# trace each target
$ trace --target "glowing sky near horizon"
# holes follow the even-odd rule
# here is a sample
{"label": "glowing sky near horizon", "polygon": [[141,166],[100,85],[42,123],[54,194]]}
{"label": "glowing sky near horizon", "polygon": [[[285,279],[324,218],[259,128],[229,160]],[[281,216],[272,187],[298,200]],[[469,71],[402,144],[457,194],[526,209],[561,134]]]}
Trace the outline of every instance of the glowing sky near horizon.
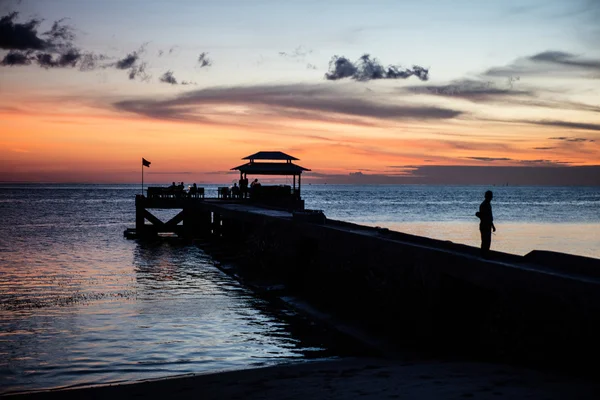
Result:
{"label": "glowing sky near horizon", "polygon": [[[0,181],[105,182],[138,182],[141,156],[153,162],[146,178],[147,182],[230,182],[227,172],[245,156],[260,150],[283,150],[301,159],[299,164],[313,169],[313,179],[344,177],[361,172],[363,181],[370,176],[403,176],[419,166],[501,166],[557,168],[600,165],[600,29],[600,0],[556,1],[326,1],[293,0],[155,1],[0,0],[0,17],[19,12],[13,23],[25,23],[33,18],[43,19],[36,32],[47,32],[55,20],[74,28],[74,44],[80,51],[103,55],[95,69],[83,72],[76,68],[42,68],[38,65],[0,65]],[[416,65],[430,70],[426,81],[414,76],[403,79],[326,79],[333,55],[353,61],[368,53],[386,67],[393,64],[409,70]],[[147,80],[128,78],[128,71],[113,66],[135,50],[146,67]],[[0,59],[12,50],[0,37]],[[177,85],[160,81],[169,70]],[[203,52],[211,64],[202,66],[198,59]]]}

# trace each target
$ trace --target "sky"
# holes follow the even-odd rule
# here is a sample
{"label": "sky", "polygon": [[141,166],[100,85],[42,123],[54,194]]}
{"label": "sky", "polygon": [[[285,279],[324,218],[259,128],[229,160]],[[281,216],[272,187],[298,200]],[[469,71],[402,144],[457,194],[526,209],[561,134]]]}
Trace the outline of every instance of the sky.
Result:
{"label": "sky", "polygon": [[299,158],[298,164],[310,169],[303,181],[331,183],[600,184],[600,24],[600,0],[546,1],[417,1],[204,0],[0,0],[0,182],[139,183],[142,156],[153,164],[143,172],[145,182],[230,183],[238,177],[229,169],[242,163],[241,158],[261,150],[285,152]]}

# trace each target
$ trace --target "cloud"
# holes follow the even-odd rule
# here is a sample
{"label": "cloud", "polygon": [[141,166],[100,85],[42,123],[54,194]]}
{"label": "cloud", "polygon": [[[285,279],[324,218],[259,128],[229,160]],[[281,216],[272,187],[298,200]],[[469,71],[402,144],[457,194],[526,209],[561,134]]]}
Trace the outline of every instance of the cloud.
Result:
{"label": "cloud", "polygon": [[444,85],[427,85],[411,86],[400,89],[406,90],[412,93],[436,95],[438,96],[462,98],[474,102],[504,100],[511,97],[533,97],[535,92],[519,90],[515,90],[509,87],[503,88],[498,87],[493,81],[486,81],[467,79],[456,80]]}
{"label": "cloud", "polygon": [[169,84],[174,85],[197,85],[197,83],[196,82],[188,81],[183,80],[185,81],[178,82],[174,75],[173,71],[169,70],[162,75],[159,79],[160,82]]}
{"label": "cloud", "polygon": [[135,65],[139,58],[138,50],[130,53],[125,57],[124,58],[119,60],[115,63],[114,64],[115,68],[123,70],[129,69]]}
{"label": "cloud", "polygon": [[563,121],[553,120],[541,120],[539,121],[521,121],[528,123],[537,125],[558,127],[576,129],[583,130],[600,131],[600,124],[588,123],[583,123]]}
{"label": "cloud", "polygon": [[30,65],[32,61],[31,56],[27,53],[22,52],[14,50],[11,50],[2,60],[0,63],[3,66],[19,66]]}
{"label": "cloud", "polygon": [[552,75],[561,74],[571,76],[580,76],[578,74],[585,73],[587,77],[598,78],[600,73],[600,59],[594,58],[586,58],[570,53],[559,51],[546,51],[534,55],[518,59],[508,66],[491,68],[484,72],[484,76],[495,77],[514,77],[526,75]]}
{"label": "cloud", "polygon": [[429,70],[416,65],[409,69],[404,69],[399,66],[391,65],[386,68],[375,58],[371,59],[369,54],[365,54],[353,63],[346,57],[334,55],[329,64],[329,71],[325,75],[326,80],[337,80],[349,78],[359,81],[365,81],[381,79],[405,79],[414,76],[425,82],[429,77]]}
{"label": "cloud", "polygon": [[293,50],[294,51],[288,52],[280,51],[278,54],[282,57],[293,59],[300,61],[303,61],[306,57],[308,55],[313,53],[313,49],[308,49],[301,45],[297,47]]}
{"label": "cloud", "polygon": [[[389,120],[441,120],[454,118],[462,114],[461,111],[433,106],[400,104],[387,101],[378,102],[357,92],[346,90],[344,86],[291,84],[287,85],[266,85],[231,87],[217,87],[198,90],[183,93],[173,98],[159,99],[138,99],[121,101],[114,104],[117,109],[153,118],[193,122],[207,122],[209,115],[215,115],[214,107],[220,105],[249,107],[253,111],[249,113],[234,114],[237,120],[247,115],[253,116],[262,115],[275,115],[287,117],[301,117],[319,120],[336,115]],[[231,117],[233,113],[229,112],[221,114],[226,117]]]}
{"label": "cloud", "polygon": [[498,161],[511,161],[514,159],[503,157],[498,157],[500,158],[492,157],[464,157],[467,159],[471,159],[481,161],[491,162]]}
{"label": "cloud", "polygon": [[556,164],[535,165],[534,162],[527,165],[515,166],[420,166],[412,172],[413,179],[410,180],[414,183],[433,184],[503,184],[508,183],[512,185],[591,185],[595,186],[600,185],[600,166],[567,166]]}
{"label": "cloud", "polygon": [[134,80],[138,78],[142,81],[148,81],[152,78],[146,71],[147,67],[147,63],[141,61],[141,56],[145,51],[146,44],[143,44],[139,49],[131,52],[127,54],[124,58],[120,59],[113,63],[102,66],[104,68],[108,68],[113,67],[120,70],[128,70],[128,76],[130,80]]}
{"label": "cloud", "polygon": [[99,62],[108,58],[106,56],[82,51],[73,44],[76,37],[72,27],[64,23],[65,19],[61,19],[53,23],[49,31],[39,34],[38,28],[42,20],[34,19],[21,23],[16,21],[19,14],[15,12],[0,18],[0,49],[9,50],[0,63],[3,66],[25,66],[34,63],[45,69],[56,68],[73,68],[78,67],[82,71],[88,71],[96,68]]}
{"label": "cloud", "polygon": [[200,68],[213,66],[212,65],[212,60],[208,57],[208,53],[206,52],[201,52],[198,58],[198,63],[200,67]]}
{"label": "cloud", "polygon": [[82,56],[82,55],[78,50],[74,49],[69,49],[66,53],[62,54],[54,55],[50,53],[38,53],[35,57],[37,62],[40,67],[48,69],[49,68],[57,68],[76,67]]}
{"label": "cloud", "polygon": [[48,38],[44,39],[39,35],[37,30],[42,20],[36,19],[32,19],[23,23],[15,22],[18,16],[18,12],[14,12],[0,18],[0,48],[7,50],[48,50],[52,45]]}
{"label": "cloud", "polygon": [[546,160],[522,161],[523,165],[513,166],[415,166],[411,167],[401,166],[402,173],[388,175],[384,174],[364,174],[359,175],[345,174],[327,174],[316,172],[306,172],[307,181],[346,184],[447,184],[470,185],[474,184],[489,185],[503,185],[507,183],[514,185],[574,185],[596,186],[600,185],[600,166],[570,166]]}
{"label": "cloud", "polygon": [[[508,104],[514,106],[540,107],[565,110],[563,109],[600,113],[600,106],[560,99],[548,98],[548,92],[542,88],[516,89],[514,84],[518,81],[519,77],[508,76],[504,84],[498,83],[497,79],[492,80],[490,76],[486,79],[458,79],[446,84],[431,85],[418,85],[403,87],[397,90],[402,93],[406,92],[445,97],[451,97],[479,103]],[[551,57],[547,54],[541,53],[537,55],[542,59]]]}
{"label": "cloud", "polygon": [[532,149],[539,150],[549,150],[556,149],[556,147],[535,147]]}
{"label": "cloud", "polygon": [[9,50],[1,62],[1,66],[24,66],[36,62],[41,68],[58,68],[75,67],[84,55],[74,45],[75,35],[71,26],[64,24],[65,19],[58,20],[53,23],[49,31],[39,34],[38,28],[42,20],[34,19],[24,22],[17,22],[18,13],[14,12],[0,18],[0,49]]}
{"label": "cloud", "polygon": [[568,164],[572,164],[571,162],[567,162],[554,160],[542,159],[537,159],[533,160],[521,160],[517,161],[521,164],[528,165],[536,165],[555,166],[564,165]]}
{"label": "cloud", "polygon": [[173,85],[177,85],[178,83],[176,79],[173,74],[173,72],[169,70],[170,71],[167,71],[159,78],[160,82],[167,83]]}
{"label": "cloud", "polygon": [[49,30],[40,34],[38,29],[42,19],[33,19],[23,22],[17,22],[18,13],[14,12],[0,18],[0,48],[9,52],[0,60],[0,65],[12,67],[30,65],[34,63],[40,67],[47,69],[60,68],[77,68],[81,71],[89,71],[99,68],[114,68],[120,70],[127,70],[129,79],[139,79],[146,82],[151,78],[146,72],[147,64],[141,61],[140,56],[144,52],[145,44],[137,50],[129,53],[123,58],[111,63],[105,63],[109,59],[106,55],[83,51],[75,46],[74,42],[76,38],[73,28],[65,23],[65,18],[53,22]]}
{"label": "cloud", "polygon": [[576,143],[585,142],[595,142],[595,140],[587,139],[588,138],[572,137],[550,137],[549,140],[557,140],[569,142],[578,142]]}

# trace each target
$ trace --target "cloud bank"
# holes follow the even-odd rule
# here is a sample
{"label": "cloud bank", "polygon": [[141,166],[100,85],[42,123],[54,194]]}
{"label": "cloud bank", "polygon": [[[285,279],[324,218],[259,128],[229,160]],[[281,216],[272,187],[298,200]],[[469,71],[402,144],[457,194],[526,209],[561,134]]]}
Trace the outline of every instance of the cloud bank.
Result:
{"label": "cloud bank", "polygon": [[[319,120],[328,120],[333,116],[365,118],[371,118],[394,121],[407,120],[442,120],[455,118],[462,114],[460,110],[424,105],[411,105],[392,102],[388,99],[380,101],[365,97],[361,93],[342,87],[325,84],[319,85],[289,84],[291,85],[265,85],[234,87],[217,87],[192,91],[180,94],[172,98],[162,99],[136,99],[117,102],[113,105],[118,109],[152,118],[193,122],[205,122],[215,115],[214,107],[223,105],[252,108],[252,115],[266,115],[293,118]],[[225,113],[224,117],[231,116],[231,113]],[[244,115],[235,115],[239,119]]]}

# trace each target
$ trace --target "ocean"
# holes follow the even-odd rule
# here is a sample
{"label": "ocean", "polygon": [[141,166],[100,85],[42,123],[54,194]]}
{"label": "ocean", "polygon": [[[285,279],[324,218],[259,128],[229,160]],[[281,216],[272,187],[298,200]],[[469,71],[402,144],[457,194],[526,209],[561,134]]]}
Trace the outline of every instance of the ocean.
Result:
{"label": "ocean", "polygon": [[[291,361],[335,357],[338,353],[317,337],[305,333],[302,317],[283,307],[274,307],[216,268],[212,259],[199,248],[174,241],[143,243],[124,239],[123,230],[134,225],[134,195],[140,192],[140,185],[16,185],[0,184],[0,394],[17,391],[141,380],[167,376],[267,365]],[[517,254],[525,254],[534,249],[545,249],[600,258],[600,187],[505,187],[404,185],[400,186],[304,185],[303,193],[307,208],[323,210],[327,217],[406,232],[475,246],[479,245],[478,219],[474,215],[486,189],[494,190],[493,207],[497,231],[492,240],[492,249]],[[215,196],[217,185],[203,185],[209,198]]]}

